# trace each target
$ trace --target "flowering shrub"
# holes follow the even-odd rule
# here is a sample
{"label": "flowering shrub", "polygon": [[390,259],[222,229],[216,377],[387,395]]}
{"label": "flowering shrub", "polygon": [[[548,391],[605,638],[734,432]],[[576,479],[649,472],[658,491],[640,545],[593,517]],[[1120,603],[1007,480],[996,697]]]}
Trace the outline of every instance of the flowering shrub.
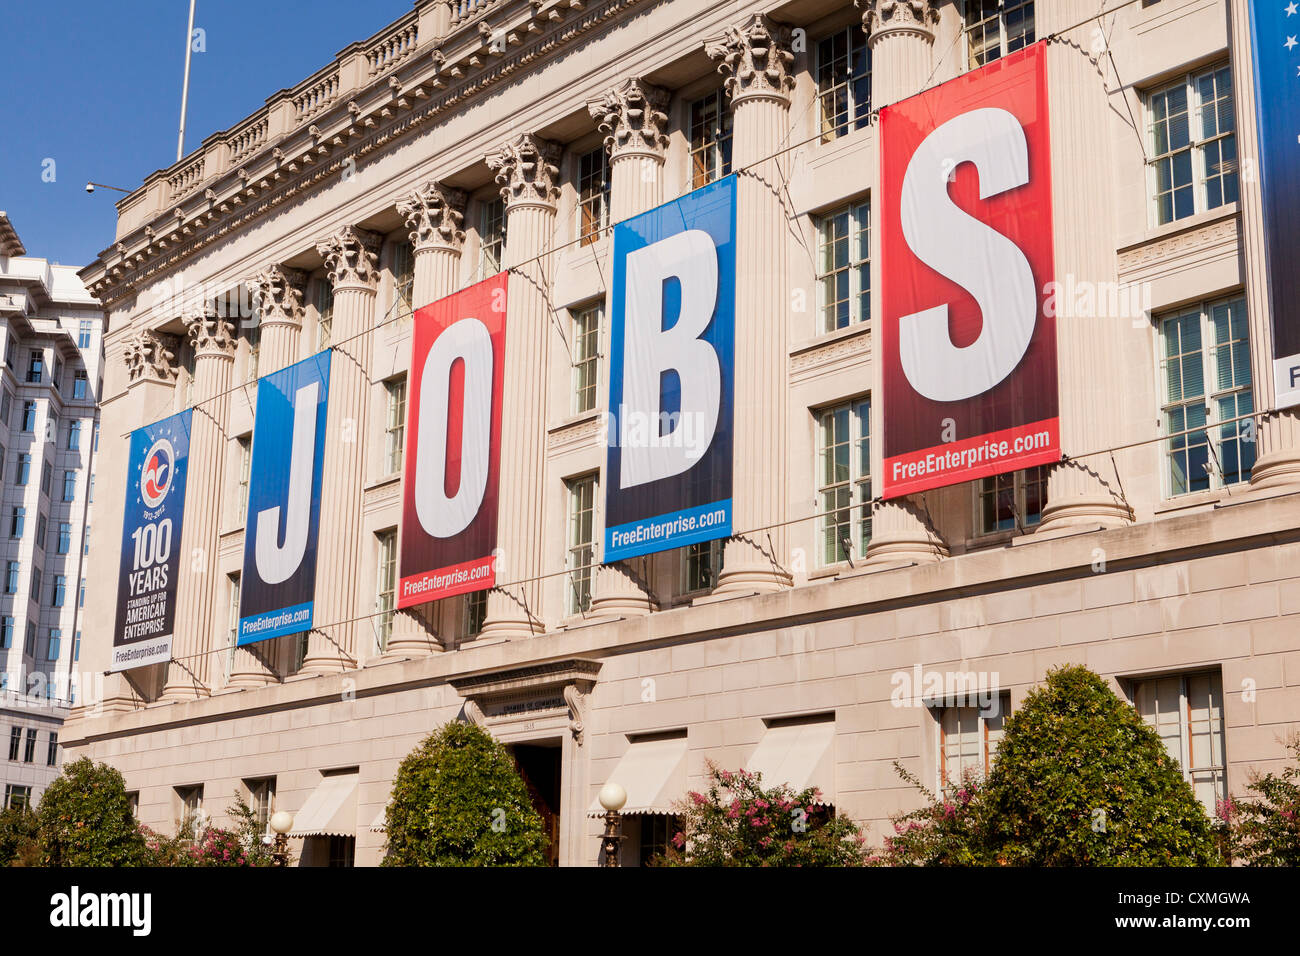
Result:
{"label": "flowering shrub", "polygon": [[1300,865],[1300,734],[1289,740],[1288,746],[1297,760],[1297,764],[1285,768],[1280,774],[1254,775],[1247,790],[1259,795],[1259,799],[1235,801],[1231,798],[1219,802],[1216,815],[1221,829],[1226,831],[1229,851],[1234,861],[1255,867]]}
{"label": "flowering shrub", "polygon": [[139,827],[146,851],[144,865],[160,867],[255,867],[271,865],[271,849],[262,843],[260,828],[252,811],[237,793],[236,804],[226,810],[236,824],[236,830],[207,826],[196,832],[193,821],[187,821],[180,826],[175,836],[165,836],[144,825]]}
{"label": "flowering shrub", "polygon": [[656,861],[656,865],[679,866],[850,866],[863,864],[865,840],[856,825],[846,816],[832,816],[819,805],[822,794],[814,787],[796,793],[786,785],[764,789],[759,773],[723,770],[710,762],[708,772],[709,786],[704,793],[692,792],[673,809],[682,824],[665,855]]}
{"label": "flowering shrub", "polygon": [[868,863],[875,866],[938,865],[954,865],[967,866],[1006,862],[988,851],[988,838],[984,822],[985,786],[979,775],[969,769],[964,773],[961,785],[938,797],[926,788],[896,761],[893,766],[900,777],[918,789],[926,797],[926,804],[919,809],[892,817],[894,835],[884,838],[882,849],[869,855]]}

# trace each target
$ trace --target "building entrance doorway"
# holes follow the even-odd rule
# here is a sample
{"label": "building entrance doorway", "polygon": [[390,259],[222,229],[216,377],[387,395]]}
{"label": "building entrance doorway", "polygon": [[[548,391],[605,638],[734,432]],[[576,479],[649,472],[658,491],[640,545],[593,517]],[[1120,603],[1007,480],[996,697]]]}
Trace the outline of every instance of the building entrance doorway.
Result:
{"label": "building entrance doorway", "polygon": [[559,866],[560,834],[562,748],[560,739],[525,744],[516,744],[509,747],[517,767],[527,786],[533,806],[542,818],[548,839],[546,854],[547,866]]}

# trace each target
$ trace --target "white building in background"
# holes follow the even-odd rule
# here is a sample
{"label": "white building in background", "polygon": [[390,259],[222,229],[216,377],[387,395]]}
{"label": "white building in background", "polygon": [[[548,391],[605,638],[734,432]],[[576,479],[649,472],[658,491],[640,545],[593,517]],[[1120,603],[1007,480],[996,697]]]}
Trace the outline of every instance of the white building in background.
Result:
{"label": "white building in background", "polygon": [[0,352],[0,485],[3,489],[0,532],[0,725],[5,744],[0,769],[5,805],[36,801],[59,770],[58,732],[75,695],[73,674],[78,668],[87,574],[87,542],[94,489],[93,466],[99,419],[97,406],[102,370],[103,312],[77,276],[77,269],[29,256],[6,214],[0,211]]}

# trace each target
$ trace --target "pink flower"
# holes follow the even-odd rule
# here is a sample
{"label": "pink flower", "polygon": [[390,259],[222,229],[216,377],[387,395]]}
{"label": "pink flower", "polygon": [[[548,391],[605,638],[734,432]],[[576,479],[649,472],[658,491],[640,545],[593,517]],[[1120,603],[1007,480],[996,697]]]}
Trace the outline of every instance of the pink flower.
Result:
{"label": "pink flower", "polygon": [[691,791],[690,797],[696,806],[700,805],[706,802],[704,795],[697,792]]}
{"label": "pink flower", "polygon": [[672,838],[672,843],[679,849],[683,847],[685,842],[684,832],[679,832]]}

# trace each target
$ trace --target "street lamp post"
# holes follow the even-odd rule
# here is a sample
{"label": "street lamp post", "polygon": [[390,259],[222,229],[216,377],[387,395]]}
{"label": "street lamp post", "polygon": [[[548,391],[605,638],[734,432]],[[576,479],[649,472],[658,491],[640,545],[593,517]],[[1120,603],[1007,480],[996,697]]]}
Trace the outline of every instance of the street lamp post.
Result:
{"label": "street lamp post", "polygon": [[621,817],[620,812],[627,802],[627,794],[623,787],[611,781],[602,788],[598,798],[601,805],[605,810],[605,831],[602,837],[603,859],[601,865],[605,867],[620,867],[619,854],[623,836],[621,832]]}
{"label": "street lamp post", "polygon": [[293,816],[286,811],[278,811],[271,816],[269,824],[271,830],[276,834],[274,838],[274,849],[272,853],[273,867],[287,867],[289,859],[288,842],[288,833],[293,827]]}

